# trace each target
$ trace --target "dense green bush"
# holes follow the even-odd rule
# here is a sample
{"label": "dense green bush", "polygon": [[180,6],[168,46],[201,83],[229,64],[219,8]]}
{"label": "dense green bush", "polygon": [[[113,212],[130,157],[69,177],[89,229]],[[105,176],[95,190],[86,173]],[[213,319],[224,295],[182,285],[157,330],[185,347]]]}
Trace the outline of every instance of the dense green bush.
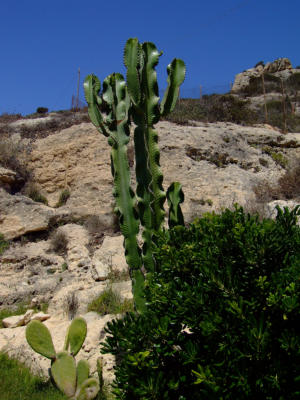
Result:
{"label": "dense green bush", "polygon": [[141,316],[130,312],[122,319],[112,321],[107,327],[108,336],[101,351],[116,354],[118,362],[116,367],[115,390],[117,399],[143,400],[252,399],[297,399],[300,395],[300,228],[295,224],[300,211],[299,206],[292,211],[278,209],[277,221],[265,220],[259,221],[258,216],[246,215],[242,208],[237,207],[234,211],[226,210],[220,215],[208,214],[187,227],[176,227],[157,236],[156,270],[148,280],[147,291],[148,311]]}

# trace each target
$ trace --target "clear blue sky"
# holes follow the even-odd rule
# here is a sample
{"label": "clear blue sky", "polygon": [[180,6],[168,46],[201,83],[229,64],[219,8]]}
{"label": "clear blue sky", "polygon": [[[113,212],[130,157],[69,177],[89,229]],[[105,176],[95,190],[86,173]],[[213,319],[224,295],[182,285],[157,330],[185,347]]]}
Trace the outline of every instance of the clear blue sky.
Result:
{"label": "clear blue sky", "polygon": [[181,58],[186,62],[187,74],[181,93],[196,93],[200,85],[211,91],[223,88],[231,82],[236,74],[255,65],[260,59],[266,62],[281,57],[288,57],[294,66],[300,65],[300,0],[174,0],[170,1],[158,0],[147,1],[143,0],[92,0],[88,1],[68,0],[2,0],[0,15],[0,47],[1,51],[0,68],[0,114],[6,112],[28,114],[34,112],[39,105],[54,110],[66,109],[70,108],[72,94],[76,93],[78,66],[81,70],[81,87],[84,77],[90,73],[95,73],[101,81],[110,73],[117,72],[126,73],[123,64],[123,50],[126,40],[131,37],[137,37],[141,42],[152,41],[164,53],[157,69],[160,89],[166,86],[166,66],[174,57]]}

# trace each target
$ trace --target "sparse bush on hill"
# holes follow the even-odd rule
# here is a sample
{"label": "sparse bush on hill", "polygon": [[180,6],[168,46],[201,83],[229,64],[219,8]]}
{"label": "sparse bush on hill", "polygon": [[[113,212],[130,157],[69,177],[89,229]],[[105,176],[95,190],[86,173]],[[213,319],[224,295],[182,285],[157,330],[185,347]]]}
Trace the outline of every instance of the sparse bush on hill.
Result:
{"label": "sparse bush on hill", "polygon": [[268,181],[261,182],[254,186],[253,190],[259,203],[266,203],[270,201],[282,199],[283,200],[300,199],[300,159],[296,160],[296,161],[294,166],[289,168],[286,172],[278,181],[277,185],[271,185]]}
{"label": "sparse bush on hill", "polygon": [[202,99],[181,99],[177,104],[172,114],[168,115],[165,119],[171,122],[186,125],[190,123],[190,121],[196,121],[213,122],[222,121],[236,123],[252,124],[257,122],[255,112],[249,109],[247,101],[241,100],[235,96],[227,94],[223,95],[213,94],[211,95],[204,95]]}
{"label": "sparse bush on hill", "polygon": [[69,199],[71,194],[69,190],[68,189],[64,189],[60,194],[59,199],[56,205],[56,207],[60,207],[66,204],[67,200]]}
{"label": "sparse bush on hill", "polygon": [[36,113],[40,114],[44,114],[48,113],[48,108],[44,107],[38,107],[36,111]]}
{"label": "sparse bush on hill", "polygon": [[55,231],[57,232],[53,232],[51,236],[51,246],[53,251],[59,254],[65,254],[67,250],[68,241],[67,236],[64,232],[60,231]]}
{"label": "sparse bush on hill", "polygon": [[46,205],[48,205],[48,201],[46,197],[42,195],[34,183],[30,183],[27,187],[25,191],[26,195],[32,199],[33,201],[42,203]]}

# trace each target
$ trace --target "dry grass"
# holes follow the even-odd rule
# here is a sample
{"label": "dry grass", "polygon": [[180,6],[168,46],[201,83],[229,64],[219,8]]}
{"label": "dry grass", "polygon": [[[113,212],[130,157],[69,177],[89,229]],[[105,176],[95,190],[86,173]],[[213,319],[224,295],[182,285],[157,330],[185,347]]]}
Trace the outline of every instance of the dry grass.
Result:
{"label": "dry grass", "polygon": [[65,233],[61,231],[55,231],[57,232],[53,232],[50,238],[51,245],[51,249],[56,253],[62,255],[66,253],[67,251],[68,241],[67,237]]}
{"label": "dry grass", "polygon": [[286,172],[278,181],[276,185],[271,185],[266,181],[261,182],[253,188],[258,203],[264,203],[279,199],[283,200],[300,199],[300,158],[295,163],[294,167],[289,168]]}

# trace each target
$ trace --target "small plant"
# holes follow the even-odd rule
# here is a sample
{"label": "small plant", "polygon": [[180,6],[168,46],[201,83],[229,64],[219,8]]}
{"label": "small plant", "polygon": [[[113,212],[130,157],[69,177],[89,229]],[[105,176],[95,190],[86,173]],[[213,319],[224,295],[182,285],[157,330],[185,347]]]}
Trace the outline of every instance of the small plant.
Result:
{"label": "small plant", "polygon": [[288,160],[284,157],[282,153],[272,152],[271,155],[272,159],[274,160],[276,164],[280,165],[282,168],[286,168],[288,164]]}
{"label": "small plant", "polygon": [[79,307],[79,303],[77,295],[75,292],[71,292],[73,293],[68,293],[68,294],[65,298],[64,303],[65,309],[69,319],[71,320],[75,317]]}
{"label": "small plant", "polygon": [[64,189],[60,194],[59,200],[58,201],[56,205],[56,207],[60,207],[66,204],[67,200],[70,198],[70,194],[71,195],[69,190],[68,189]]}
{"label": "small plant", "polygon": [[107,277],[111,284],[112,283],[120,282],[130,280],[130,276],[129,271],[128,269],[120,271],[118,270],[114,270],[111,268],[109,273]]}
{"label": "small plant", "polygon": [[27,187],[26,192],[27,194],[33,201],[42,203],[46,205],[48,205],[48,201],[45,196],[42,195],[38,189],[34,184],[31,184]]}
{"label": "small plant", "polygon": [[75,357],[80,350],[84,342],[87,332],[87,328],[86,321],[82,318],[75,318],[69,326],[66,336],[63,351],[56,353],[50,333],[47,327],[39,321],[31,321],[26,328],[26,340],[33,350],[51,360],[51,377],[57,386],[69,399],[76,400],[90,400],[95,398],[100,390],[99,381],[94,378],[89,378],[89,366],[86,360],[81,360],[76,364]]}
{"label": "small plant", "polygon": [[52,234],[50,238],[51,248],[55,253],[60,254],[64,254],[67,252],[68,242],[67,235],[63,232],[58,230]]}
{"label": "small plant", "polygon": [[0,257],[4,252],[5,250],[9,248],[10,245],[8,241],[5,240],[4,235],[0,233]]}
{"label": "small plant", "polygon": [[103,223],[98,215],[91,215],[84,221],[84,225],[90,234],[97,234],[104,230],[104,228]]}
{"label": "small plant", "polygon": [[67,270],[68,269],[68,265],[66,262],[62,264],[61,268],[61,272],[63,272]]}
{"label": "small plant", "polygon": [[103,292],[100,296],[93,300],[88,306],[88,311],[95,311],[101,315],[112,314],[121,314],[129,311],[133,311],[133,301],[128,299],[123,300],[119,295],[110,288]]}
{"label": "small plant", "polygon": [[36,109],[36,113],[39,114],[44,114],[48,113],[48,108],[44,107],[39,107]]}

